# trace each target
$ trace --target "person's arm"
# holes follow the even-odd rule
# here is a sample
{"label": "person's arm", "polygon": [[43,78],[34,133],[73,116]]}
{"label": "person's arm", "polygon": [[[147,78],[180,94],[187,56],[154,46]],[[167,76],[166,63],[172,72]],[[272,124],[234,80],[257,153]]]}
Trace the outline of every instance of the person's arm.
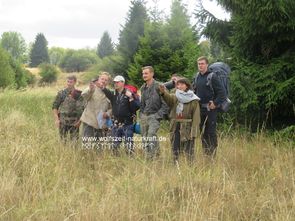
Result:
{"label": "person's arm", "polygon": [[138,109],[139,111],[140,106],[140,102],[139,98],[134,98],[128,101],[130,101],[130,106],[131,112],[135,113]]}
{"label": "person's arm", "polygon": [[166,90],[162,93],[161,94],[163,98],[163,99],[167,105],[171,108],[176,104],[177,100],[176,96],[174,94],[170,94],[166,91],[168,90]]}
{"label": "person's arm", "polygon": [[113,92],[106,88],[103,88],[102,90],[106,96],[106,97],[111,101],[112,105],[115,98],[115,96]]}
{"label": "person's arm", "polygon": [[80,95],[76,102],[76,108],[77,108],[76,110],[78,115],[78,119],[74,124],[74,126],[78,128],[80,126],[81,122],[80,117],[82,116],[85,106],[85,102],[83,96],[82,98],[82,93],[81,96]]}
{"label": "person's arm", "polygon": [[161,105],[160,109],[156,112],[157,118],[158,119],[160,120],[164,118],[164,116],[169,114],[170,110],[169,106],[167,104],[164,100],[161,94],[166,90],[165,86],[163,84],[157,85],[156,86],[155,90],[156,90],[160,99],[160,105]]}
{"label": "person's arm", "polygon": [[126,90],[125,94],[129,99],[130,106],[130,110],[133,114],[134,113],[140,108],[140,102],[139,98],[134,95],[131,91],[127,90]]}
{"label": "person's arm", "polygon": [[144,86],[141,86],[140,90],[140,94],[139,98],[140,102],[140,112],[144,112],[143,111],[145,107],[145,97],[143,95],[144,92],[143,91]]}
{"label": "person's arm", "polygon": [[157,119],[161,120],[163,119],[165,115],[169,115],[170,109],[169,107],[164,100],[162,96],[160,96],[161,101],[161,105],[160,109],[156,112],[157,117],[158,115]]}
{"label": "person's arm", "polygon": [[58,94],[57,94],[53,103],[52,108],[55,124],[58,128],[60,125],[59,113],[58,111],[60,104],[61,106],[62,98],[62,92],[58,92]]}
{"label": "person's arm", "polygon": [[199,136],[200,132],[200,126],[199,128],[200,122],[200,109],[199,102],[197,101],[193,103],[194,112],[193,113],[192,125],[190,138],[192,139],[198,136]]}
{"label": "person's arm", "polygon": [[60,121],[58,113],[58,110],[57,109],[53,109],[54,120],[55,122],[56,127],[59,127],[60,125]]}
{"label": "person's arm", "polygon": [[92,96],[95,90],[96,85],[95,87],[94,83],[91,82],[88,88],[87,88],[83,91],[81,95],[85,101],[88,101]]}

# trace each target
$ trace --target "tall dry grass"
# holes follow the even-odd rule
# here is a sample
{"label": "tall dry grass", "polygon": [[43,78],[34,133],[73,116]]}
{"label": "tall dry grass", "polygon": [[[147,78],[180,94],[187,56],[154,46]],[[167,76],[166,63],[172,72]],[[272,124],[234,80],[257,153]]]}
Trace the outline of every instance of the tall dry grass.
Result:
{"label": "tall dry grass", "polygon": [[[39,88],[19,92],[9,91],[0,94],[0,138],[1,142],[0,151],[0,220],[187,220],[295,220],[295,165],[294,148],[291,143],[286,142],[279,145],[273,143],[271,139],[262,134],[250,136],[227,134],[219,138],[219,147],[216,159],[212,161],[203,156],[198,142],[195,165],[189,167],[183,159],[177,167],[171,161],[169,142],[161,142],[161,148],[162,152],[158,160],[147,162],[139,149],[135,157],[130,159],[123,154],[119,157],[114,157],[107,151],[98,153],[94,150],[87,150],[71,144],[63,145],[58,138],[58,134],[53,122],[51,112],[51,103],[56,92],[56,88]],[[161,133],[164,137],[167,133],[162,129]]]}

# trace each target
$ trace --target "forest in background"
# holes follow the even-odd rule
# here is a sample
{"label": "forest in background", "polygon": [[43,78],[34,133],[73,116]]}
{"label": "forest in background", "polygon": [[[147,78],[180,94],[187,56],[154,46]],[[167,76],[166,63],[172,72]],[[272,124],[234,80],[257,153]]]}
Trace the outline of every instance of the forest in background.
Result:
{"label": "forest in background", "polygon": [[[217,2],[231,13],[231,19],[227,21],[218,20],[200,5],[196,5],[194,16],[198,22],[192,25],[181,1],[173,1],[170,15],[166,16],[158,11],[156,6],[153,10],[147,10],[143,1],[133,0],[121,30],[119,42],[115,46],[106,30],[96,49],[87,48],[78,50],[52,47],[48,49],[46,35],[38,33],[34,42],[28,45],[19,32],[4,32],[1,37],[0,58],[0,206],[0,220],[153,220],[213,220],[256,220],[295,221],[295,186],[294,65],[294,11],[294,3],[290,0],[278,1],[230,0]],[[78,76],[77,88],[82,89],[86,88],[90,79],[103,70],[113,74],[123,74],[129,82],[138,86],[142,83],[140,67],[144,65],[153,65],[156,69],[156,78],[165,82],[174,71],[191,79],[197,70],[195,59],[201,55],[207,55],[211,62],[224,61],[232,67],[230,98],[234,101],[229,113],[223,114],[218,122],[218,150],[215,159],[209,159],[202,152],[201,139],[196,139],[196,161],[190,165],[181,156],[178,164],[173,164],[168,129],[169,121],[162,121],[158,136],[168,138],[160,142],[161,154],[153,161],[146,160],[143,149],[137,147],[133,158],[128,157],[122,147],[118,158],[108,149],[82,148],[81,143],[61,142],[52,115],[52,103],[56,94],[64,85],[69,74]],[[208,40],[201,40],[205,35]]]}
{"label": "forest in background", "polygon": [[41,67],[41,83],[52,82],[56,81],[58,71],[69,72],[86,72],[82,81],[87,82],[101,71],[107,71],[113,75],[118,74],[124,75],[130,83],[139,86],[143,83],[141,76],[141,66],[152,65],[155,69],[155,76],[158,81],[166,82],[174,72],[192,79],[197,71],[196,58],[202,55],[208,56],[210,62],[221,61],[228,63],[232,70],[231,76],[230,97],[233,102],[230,112],[222,117],[224,122],[229,125],[240,126],[256,131],[262,128],[275,129],[279,130],[289,138],[294,138],[295,130],[295,106],[294,101],[295,89],[295,3],[291,0],[280,1],[230,0],[217,0],[218,4],[226,10],[231,15],[229,20],[221,20],[217,18],[203,7],[200,1],[196,1],[196,7],[193,14],[195,24],[191,24],[192,18],[188,15],[186,5],[181,0],[172,0],[170,14],[166,15],[158,9],[156,0],[153,8],[147,9],[145,1],[141,0],[132,0],[126,19],[121,27],[118,44],[114,44],[107,30],[103,34],[95,49],[86,48],[77,50],[54,47],[48,48],[48,41],[43,33],[38,33],[33,43],[27,44],[20,33],[14,31],[2,33],[0,52],[0,87],[19,89],[36,83],[36,77],[23,67]]}

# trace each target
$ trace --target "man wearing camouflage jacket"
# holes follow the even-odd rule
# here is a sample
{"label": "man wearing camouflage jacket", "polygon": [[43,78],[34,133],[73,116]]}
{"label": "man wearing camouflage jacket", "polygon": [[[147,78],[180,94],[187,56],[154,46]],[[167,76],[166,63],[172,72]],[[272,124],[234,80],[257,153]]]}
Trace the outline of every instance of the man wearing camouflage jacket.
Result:
{"label": "man wearing camouflage jacket", "polygon": [[84,107],[83,103],[83,99],[81,95],[81,91],[76,89],[75,86],[77,79],[75,76],[67,76],[67,87],[64,89],[58,92],[54,101],[52,108],[56,125],[59,129],[60,136],[62,140],[66,141],[69,134],[71,140],[77,140],[79,134],[80,118]]}

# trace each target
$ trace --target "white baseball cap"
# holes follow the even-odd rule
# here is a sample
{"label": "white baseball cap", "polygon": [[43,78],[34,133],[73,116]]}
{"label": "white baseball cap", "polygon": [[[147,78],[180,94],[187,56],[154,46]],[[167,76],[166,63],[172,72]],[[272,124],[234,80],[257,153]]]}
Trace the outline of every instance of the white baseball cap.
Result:
{"label": "white baseball cap", "polygon": [[114,79],[113,81],[116,82],[125,82],[125,78],[123,76],[119,75],[117,75]]}

